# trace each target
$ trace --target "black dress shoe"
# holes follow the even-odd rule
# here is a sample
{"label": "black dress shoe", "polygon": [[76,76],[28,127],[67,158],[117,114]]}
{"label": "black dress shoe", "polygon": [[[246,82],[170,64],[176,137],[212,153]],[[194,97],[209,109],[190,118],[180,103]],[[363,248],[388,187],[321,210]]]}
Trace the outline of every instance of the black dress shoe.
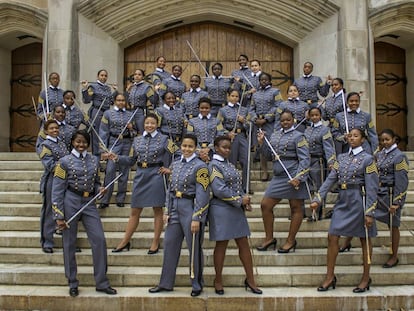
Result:
{"label": "black dress shoe", "polygon": [[149,292],[152,293],[167,292],[172,291],[172,289],[168,289],[161,287],[157,285],[157,286],[154,287],[149,289]]}
{"label": "black dress shoe", "polygon": [[317,291],[321,292],[328,291],[331,286],[333,290],[334,289],[336,288],[337,279],[335,275],[334,277],[330,283],[325,287],[321,285],[321,286],[317,288]]}
{"label": "black dress shoe", "polygon": [[53,248],[47,247],[43,247],[42,250],[43,252],[49,254],[53,253]]}
{"label": "black dress shoe", "polygon": [[116,248],[112,250],[112,254],[113,253],[123,252],[124,250],[129,251],[131,246],[131,244],[129,241],[127,244],[120,248]]}
{"label": "black dress shoe", "polygon": [[110,204],[105,203],[101,203],[98,208],[100,209],[104,209],[110,206],[108,205]]}
{"label": "black dress shoe", "polygon": [[119,207],[123,207],[126,205],[123,203],[117,203],[116,205]]}
{"label": "black dress shoe", "polygon": [[224,295],[224,289],[215,289],[215,293],[218,295]]}
{"label": "black dress shoe", "polygon": [[147,253],[147,254],[151,255],[156,254],[160,251],[159,250],[160,245],[158,245],[158,247],[154,250],[149,249]]}
{"label": "black dress shoe", "polygon": [[353,293],[363,293],[367,291],[369,291],[370,287],[370,286],[372,282],[371,278],[370,277],[366,287],[364,288],[357,287],[353,289]]}
{"label": "black dress shoe", "polygon": [[394,264],[390,264],[386,263],[382,265],[384,266],[381,267],[386,268],[391,268],[397,266],[399,262],[399,259],[397,259]]}
{"label": "black dress shoe", "polygon": [[99,292],[103,292],[109,295],[115,295],[117,294],[117,290],[109,286],[110,287],[99,289],[101,288],[96,288],[96,291]]}
{"label": "black dress shoe", "polygon": [[79,293],[78,288],[70,288],[69,290],[69,294],[71,297],[75,297],[79,295]]}
{"label": "black dress shoe", "polygon": [[202,292],[202,290],[192,290],[191,292],[191,296],[194,297],[199,296]]}

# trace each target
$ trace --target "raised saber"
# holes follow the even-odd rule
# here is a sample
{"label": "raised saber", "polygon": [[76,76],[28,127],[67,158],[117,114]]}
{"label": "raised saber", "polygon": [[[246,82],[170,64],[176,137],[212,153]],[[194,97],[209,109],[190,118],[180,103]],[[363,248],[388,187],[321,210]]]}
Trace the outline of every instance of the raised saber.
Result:
{"label": "raised saber", "polygon": [[345,102],[345,95],[342,89],[342,103],[344,111],[344,117],[345,123],[346,133],[349,134],[349,129],[347,115],[347,110]]}
{"label": "raised saber", "polygon": [[[295,129],[296,129],[306,120],[308,119],[306,117],[302,119],[294,128]],[[326,101],[326,96],[316,107],[316,108],[320,108],[320,106],[324,104]]]}
{"label": "raised saber", "polygon": [[[269,147],[275,158],[280,164],[284,170],[287,175],[289,179],[289,180],[293,180],[293,179],[283,162],[281,160],[279,156],[269,141],[265,135],[264,136],[265,141]],[[259,132],[263,133],[264,135],[264,132],[259,127]]]}
{"label": "raised saber", "polygon": [[91,126],[92,128],[94,124],[99,113],[102,108],[103,105],[107,99],[107,97],[105,97],[102,102],[98,109],[98,110],[95,115],[92,121],[91,123],[90,121],[90,125],[88,129],[88,132],[90,132],[91,128]]}
{"label": "raised saber", "polygon": [[192,244],[191,259],[191,263],[190,278],[193,279],[195,278],[194,273],[194,259],[195,249],[194,251],[195,245],[195,235],[197,234],[193,233],[192,234]]}
{"label": "raised saber", "polygon": [[189,46],[192,52],[196,58],[200,66],[201,66],[205,73],[208,78],[209,76],[209,74],[207,70],[202,64],[200,59],[196,53],[194,49],[188,40],[186,40],[187,45]]}
{"label": "raised saber", "polygon": [[[46,107],[46,111],[47,115],[50,113],[49,104],[48,95],[48,91],[47,76],[46,72],[44,72],[44,76],[45,90]],[[47,119],[46,117],[45,122]]]}
{"label": "raised saber", "polygon": [[[69,228],[69,224],[87,207],[92,203],[100,196],[102,195],[100,191],[98,194],[97,194],[90,200],[78,211],[67,221],[65,221],[66,226]],[[123,174],[124,173],[120,173],[117,177],[112,180],[108,185],[104,187],[104,190],[108,189],[111,185],[115,183]]]}
{"label": "raised saber", "polygon": [[251,88],[255,88],[251,82],[242,71],[242,75],[247,82],[251,87]]}
{"label": "raised saber", "polygon": [[140,107],[137,107],[123,128],[121,132],[118,136],[117,138],[109,150],[109,152],[112,152],[113,149],[126,129],[128,125],[134,117],[136,113]]}

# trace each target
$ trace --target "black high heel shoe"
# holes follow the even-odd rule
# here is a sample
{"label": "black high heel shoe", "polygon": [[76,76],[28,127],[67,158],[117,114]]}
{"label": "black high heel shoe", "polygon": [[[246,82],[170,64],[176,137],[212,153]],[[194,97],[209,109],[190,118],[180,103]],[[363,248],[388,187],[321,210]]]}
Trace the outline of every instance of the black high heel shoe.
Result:
{"label": "black high heel shoe", "polygon": [[353,247],[352,246],[351,244],[346,245],[348,246],[342,247],[339,249],[339,253],[342,253],[346,251],[351,251],[349,250]]}
{"label": "black high heel shoe", "polygon": [[278,253],[289,253],[292,249],[292,252],[296,252],[295,251],[297,245],[297,243],[296,239],[294,243],[290,248],[286,249],[280,248],[278,249]]}
{"label": "black high heel shoe", "polygon": [[147,253],[147,254],[152,255],[153,254],[157,254],[159,250],[160,247],[159,243],[157,247],[155,250],[153,250],[149,249]]}
{"label": "black high heel shoe", "polygon": [[215,289],[215,293],[218,295],[224,295],[224,290],[223,288],[219,289],[216,288],[216,279],[214,279],[213,284]]}
{"label": "black high heel shoe", "polygon": [[269,243],[265,245],[261,246],[257,246],[256,249],[259,251],[267,251],[267,249],[271,246],[273,246],[273,250],[277,249],[276,248],[277,240],[276,238],[272,238],[274,239]]}
{"label": "black high heel shoe", "polygon": [[353,293],[362,293],[368,291],[369,291],[370,287],[370,286],[372,282],[371,278],[370,277],[367,285],[365,288],[363,288],[357,287],[353,289]]}
{"label": "black high heel shoe", "polygon": [[123,252],[124,250],[129,251],[130,249],[131,244],[129,241],[127,244],[120,248],[116,248],[112,250],[112,254],[113,253]]}
{"label": "black high heel shoe", "polygon": [[254,288],[251,286],[250,285],[247,281],[247,280],[246,278],[244,282],[246,292],[247,291],[248,287],[252,293],[257,294],[262,294],[262,290],[261,290],[258,288]]}
{"label": "black high heel shoe", "polygon": [[335,275],[334,277],[330,283],[325,287],[324,288],[321,284],[321,286],[317,288],[317,291],[321,292],[326,291],[328,291],[331,286],[333,290],[334,288],[335,290],[336,286],[337,279]]}

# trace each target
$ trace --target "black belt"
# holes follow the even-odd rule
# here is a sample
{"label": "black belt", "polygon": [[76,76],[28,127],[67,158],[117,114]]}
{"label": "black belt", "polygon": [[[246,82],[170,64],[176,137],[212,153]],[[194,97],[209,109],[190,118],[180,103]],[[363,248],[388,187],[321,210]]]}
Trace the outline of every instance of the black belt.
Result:
{"label": "black belt", "polygon": [[137,166],[142,168],[155,167],[159,167],[163,166],[163,162],[158,162],[150,163],[143,161],[145,162],[137,162]]}
{"label": "black belt", "polygon": [[111,137],[122,139],[125,138],[131,138],[130,132],[125,131],[124,134],[120,135],[122,134],[115,135],[117,134],[110,134]]}
{"label": "black belt", "polygon": [[224,104],[222,103],[212,103],[212,106],[220,107],[224,107]]}
{"label": "black belt", "polygon": [[323,158],[323,155],[322,154],[320,155],[315,154],[311,154],[311,158]]}
{"label": "black belt", "polygon": [[195,198],[195,195],[189,195],[184,193],[180,191],[172,191],[173,195],[177,198],[182,198],[192,200]]}
{"label": "black belt", "polygon": [[357,189],[361,190],[363,186],[362,184],[354,184],[340,183],[339,185],[338,183],[338,188],[342,190],[353,189]]}
{"label": "black belt", "polygon": [[81,191],[73,188],[69,186],[68,189],[70,191],[80,196],[87,198],[92,196],[96,193],[94,191],[92,192]]}
{"label": "black belt", "polygon": [[298,158],[296,157],[290,157],[284,156],[280,156],[278,157],[282,160],[298,160]]}
{"label": "black belt", "polygon": [[382,183],[380,181],[379,186],[382,187],[394,187],[394,184]]}

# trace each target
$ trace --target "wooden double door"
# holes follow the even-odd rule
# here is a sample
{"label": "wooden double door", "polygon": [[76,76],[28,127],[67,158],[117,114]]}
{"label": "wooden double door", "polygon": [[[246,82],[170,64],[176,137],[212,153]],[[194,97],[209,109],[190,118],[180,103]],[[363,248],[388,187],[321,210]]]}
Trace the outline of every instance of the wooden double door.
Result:
{"label": "wooden double door", "polygon": [[210,22],[206,22],[182,26],[153,36],[139,42],[125,49],[125,76],[132,75],[135,69],[144,69],[146,74],[153,73],[155,66],[155,59],[159,56],[164,56],[167,61],[166,70],[171,71],[171,67],[177,64],[182,66],[183,70],[182,80],[189,86],[189,82],[191,74],[199,74],[202,78],[206,76],[205,71],[198,62],[188,43],[192,46],[200,60],[203,67],[211,74],[211,66],[216,62],[223,63],[223,75],[230,75],[232,70],[240,68],[237,60],[240,53],[248,56],[249,60],[256,59],[261,62],[262,70],[271,74],[273,85],[281,90],[282,95],[286,98],[287,89],[293,80],[292,74],[293,70],[293,49],[279,42],[254,32],[223,24]]}

